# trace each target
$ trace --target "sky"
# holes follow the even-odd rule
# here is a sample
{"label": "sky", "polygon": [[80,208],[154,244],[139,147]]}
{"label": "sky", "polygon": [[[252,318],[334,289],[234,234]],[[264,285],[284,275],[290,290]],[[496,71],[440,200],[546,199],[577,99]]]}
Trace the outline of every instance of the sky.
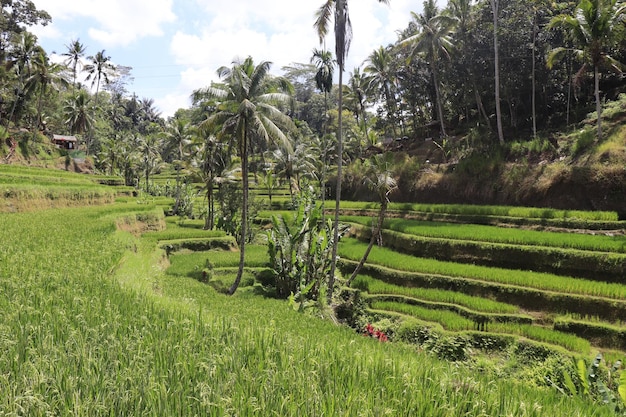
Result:
{"label": "sky", "polygon": [[[235,59],[252,56],[255,62],[272,61],[272,73],[279,75],[282,67],[295,63],[309,63],[313,50],[321,46],[313,25],[317,10],[325,0],[109,0],[105,2],[98,0],[33,0],[36,7],[49,13],[53,19],[49,25],[30,28],[48,54],[56,54],[52,58],[60,62],[68,44],[77,39],[86,47],[86,56],[94,55],[102,49],[115,65],[131,66],[133,80],[126,87],[130,95],[134,93],[140,98],[151,98],[164,118],[173,115],[177,109],[191,107],[190,96],[194,90],[205,87],[218,80],[216,70],[222,66],[230,66]],[[362,64],[369,54],[380,46],[385,46],[397,40],[397,31],[404,29],[411,19],[411,11],[420,12],[422,2],[418,0],[392,0],[386,5],[375,0],[353,0],[349,3],[353,32],[353,39],[346,64],[346,72]],[[334,51],[332,31],[326,42],[326,48]]]}

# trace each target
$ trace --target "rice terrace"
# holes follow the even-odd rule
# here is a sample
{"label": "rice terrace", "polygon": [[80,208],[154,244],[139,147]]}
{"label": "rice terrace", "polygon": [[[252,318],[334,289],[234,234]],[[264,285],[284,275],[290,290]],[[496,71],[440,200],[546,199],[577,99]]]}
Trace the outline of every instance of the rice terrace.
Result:
{"label": "rice terrace", "polygon": [[[52,17],[28,0],[1,3],[0,73],[0,416],[417,416],[434,417],[481,416],[626,416],[626,83],[620,62],[626,62],[626,3],[616,0],[585,0],[557,3],[486,0],[423,1],[393,44],[375,49],[353,72],[345,69],[351,32],[347,0],[321,1],[311,12],[311,25],[324,49],[314,49],[310,61],[273,69],[271,62],[240,57],[216,70],[217,80],[189,93],[191,105],[163,117],[152,100],[129,92],[133,68],[112,62],[103,50],[90,56],[78,38],[71,41],[63,54],[45,52],[29,29],[50,23]],[[378,0],[379,7],[393,7],[393,1]]]}

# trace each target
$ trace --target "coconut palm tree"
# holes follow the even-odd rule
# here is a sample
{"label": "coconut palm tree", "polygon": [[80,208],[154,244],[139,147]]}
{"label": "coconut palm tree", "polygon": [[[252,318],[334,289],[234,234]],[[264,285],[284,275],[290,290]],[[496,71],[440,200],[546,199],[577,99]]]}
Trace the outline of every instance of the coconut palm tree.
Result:
{"label": "coconut palm tree", "polygon": [[360,68],[356,67],[350,75],[348,84],[344,88],[344,95],[348,107],[351,107],[355,115],[357,122],[367,139],[368,135],[367,116],[367,95],[370,90],[370,80],[362,73]]}
{"label": "coconut palm tree", "polygon": [[73,79],[72,86],[72,91],[74,92],[76,84],[77,74],[77,69],[80,62],[86,51],[85,46],[81,44],[79,39],[71,41],[69,45],[66,45],[67,51],[61,55],[67,57],[64,62],[64,63],[72,68]]}
{"label": "coconut palm tree", "polygon": [[214,187],[227,182],[234,181],[234,173],[235,169],[232,159],[232,144],[219,141],[217,137],[205,129],[193,129],[192,150],[192,165],[203,182],[206,193],[207,205],[207,214],[204,227],[205,230],[212,230],[215,226],[214,222],[215,218],[215,206]]}
{"label": "coconut palm tree", "polygon": [[110,77],[114,75],[115,71],[115,67],[111,62],[111,58],[105,54],[105,50],[97,52],[95,56],[90,56],[87,58],[90,63],[84,66],[83,70],[88,74],[85,80],[88,81],[92,81],[91,85],[92,89],[95,83],[96,87],[95,96],[96,98],[96,105],[97,107],[99,90],[102,80],[106,84],[110,83]]}
{"label": "coconut palm tree", "polygon": [[452,16],[439,13],[435,0],[426,0],[424,3],[424,12],[420,15],[412,12],[413,19],[417,24],[419,28],[418,33],[403,40],[399,45],[410,45],[412,49],[411,54],[412,56],[419,53],[424,55],[429,67],[435,92],[436,105],[441,132],[443,137],[447,136],[445,128],[441,90],[438,74],[438,65],[441,59],[449,60],[451,52],[454,47],[452,37],[457,20]]}
{"label": "coconut palm tree", "polygon": [[43,126],[42,119],[42,111],[43,99],[50,89],[58,89],[58,87],[68,85],[63,75],[64,66],[55,63],[51,63],[45,51],[41,50],[35,57],[32,62],[32,68],[30,77],[26,80],[25,89],[28,92],[38,92],[37,108],[37,124],[36,128]]}
{"label": "coconut palm tree", "polygon": [[355,277],[357,276],[367,259],[375,242],[380,239],[382,229],[386,212],[389,204],[389,194],[397,188],[397,183],[394,178],[390,167],[393,165],[391,154],[378,154],[367,160],[367,165],[366,184],[377,196],[380,203],[379,213],[377,223],[374,229],[367,248],[359,263],[347,281],[346,285],[349,286]]}
{"label": "coconut palm tree", "polygon": [[150,192],[150,184],[149,179],[151,174],[161,167],[162,163],[161,154],[162,141],[158,135],[152,134],[154,135],[149,135],[139,138],[138,146],[139,156],[139,167],[144,174],[145,182],[145,191]]}
{"label": "coconut palm tree", "polygon": [[64,104],[63,111],[66,119],[65,123],[70,126],[70,134],[80,134],[90,130],[94,122],[91,110],[91,95],[86,91],[82,89],[75,96],[66,100]]}
{"label": "coconut palm tree", "polygon": [[170,121],[163,133],[165,144],[166,153],[173,156],[173,161],[176,171],[176,197],[173,212],[174,215],[178,215],[179,211],[181,194],[181,188],[180,173],[182,168],[185,163],[185,157],[192,138],[190,124],[185,120],[181,118],[175,118]]}
{"label": "coconut palm tree", "polygon": [[395,77],[392,72],[391,66],[393,57],[389,48],[385,48],[381,46],[370,54],[366,61],[366,65],[363,70],[367,77],[369,84],[369,89],[378,92],[378,97],[382,97],[384,101],[388,118],[391,123],[393,136],[397,137],[396,125],[397,107],[395,92]]}
{"label": "coconut palm tree", "polygon": [[243,192],[240,244],[240,259],[237,277],[227,293],[232,295],[238,287],[243,274],[248,215],[249,167],[249,151],[254,143],[276,141],[289,147],[289,141],[284,129],[295,129],[292,120],[280,111],[278,106],[291,106],[293,88],[284,77],[274,77],[269,74],[271,63],[264,61],[256,66],[251,56],[244,60],[234,62],[232,67],[220,67],[217,72],[222,82],[194,92],[194,101],[198,101],[201,97],[213,98],[217,100],[217,111],[210,116],[201,124],[202,128],[214,129],[217,133],[218,138],[231,138],[235,143],[241,159],[241,169]]}
{"label": "coconut palm tree", "polygon": [[311,63],[315,65],[317,69],[315,76],[315,82],[317,87],[324,95],[325,114],[324,121],[324,133],[326,135],[328,118],[328,94],[332,91],[333,81],[334,67],[336,63],[330,51],[327,51],[318,49],[314,49],[312,58],[311,59]]}
{"label": "coconut palm tree", "polygon": [[26,31],[19,34],[10,52],[7,64],[7,68],[13,71],[17,79],[17,84],[14,89],[15,96],[10,114],[8,120],[13,120],[15,114],[19,115],[24,110],[25,94],[25,87],[26,81],[31,75],[34,60],[40,54],[44,52],[42,48],[37,43],[37,37],[29,32]]}
{"label": "coconut palm tree", "polygon": [[552,50],[548,56],[548,66],[550,67],[558,60],[565,56],[568,51],[573,51],[574,55],[584,64],[578,72],[579,77],[587,70],[588,66],[592,66],[594,77],[594,89],[597,117],[597,136],[599,141],[602,137],[601,116],[602,108],[599,85],[602,66],[606,65],[615,69],[619,72],[622,65],[609,54],[610,47],[614,45],[620,33],[623,33],[623,23],[626,18],[626,3],[616,0],[581,0],[576,7],[573,15],[559,15],[554,17],[549,24],[550,29],[558,27],[566,31],[575,44],[575,48],[558,47]]}
{"label": "coconut palm tree", "polygon": [[[339,222],[341,191],[343,142],[342,138],[343,132],[342,116],[343,100],[343,73],[345,70],[345,63],[352,38],[352,30],[348,7],[348,0],[325,0],[316,13],[316,19],[314,25],[321,43],[329,33],[331,20],[334,22],[335,48],[335,55],[339,71],[338,79],[339,83],[337,145],[337,174],[336,197],[334,228],[334,234],[332,256],[332,261],[328,285],[328,299],[331,299],[334,286],[334,277],[336,266],[337,251],[339,239]],[[378,0],[379,3],[389,4],[389,0]]]}

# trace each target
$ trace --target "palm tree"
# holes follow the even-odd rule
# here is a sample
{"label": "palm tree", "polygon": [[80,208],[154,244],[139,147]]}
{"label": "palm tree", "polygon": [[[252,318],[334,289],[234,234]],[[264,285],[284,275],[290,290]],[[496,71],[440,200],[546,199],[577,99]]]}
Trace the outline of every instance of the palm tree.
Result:
{"label": "palm tree", "polygon": [[269,208],[272,209],[272,199],[274,192],[280,188],[281,184],[280,180],[275,174],[272,169],[268,169],[260,176],[259,181],[259,185],[265,189],[268,193],[269,203]]}
{"label": "palm tree", "polygon": [[439,13],[435,0],[426,0],[424,3],[424,11],[420,16],[412,11],[413,18],[420,29],[418,33],[403,40],[400,45],[411,45],[412,49],[411,56],[420,53],[424,54],[430,70],[435,93],[436,105],[442,137],[446,136],[440,83],[438,77],[438,73],[437,66],[441,58],[450,60],[450,56],[453,46],[452,36],[457,19],[451,16]]}
{"label": "palm tree", "polygon": [[108,175],[114,175],[122,152],[122,147],[120,143],[116,139],[112,138],[107,138],[102,142],[100,151],[97,158],[101,169],[105,169],[108,171]]}
{"label": "palm tree", "polygon": [[[331,300],[334,286],[334,276],[336,268],[337,253],[339,238],[339,222],[341,191],[342,173],[342,159],[343,149],[342,142],[343,128],[342,119],[343,97],[343,73],[345,69],[345,62],[349,49],[352,38],[352,30],[348,7],[348,0],[325,0],[316,13],[316,20],[314,24],[321,44],[329,32],[331,19],[334,21],[335,49],[335,54],[339,71],[339,80],[337,147],[337,174],[336,197],[334,227],[334,233],[331,268],[329,275],[328,288],[328,300]],[[379,3],[389,4],[389,0],[378,0]]]}
{"label": "palm tree", "polygon": [[232,161],[232,145],[219,141],[217,137],[209,132],[205,129],[194,129],[193,140],[192,145],[195,149],[194,156],[192,160],[192,165],[202,180],[205,188],[207,201],[207,214],[204,227],[205,230],[212,230],[214,227],[215,214],[214,191],[215,186],[227,182],[234,181],[234,169]]}
{"label": "palm tree", "polygon": [[314,171],[313,155],[309,146],[304,143],[300,143],[293,147],[292,146],[286,147],[280,146],[269,154],[270,158],[274,160],[274,167],[277,175],[284,178],[289,185],[290,196],[293,200],[294,194],[294,189],[299,192],[300,188],[300,180],[302,176],[311,176]]}
{"label": "palm tree", "polygon": [[80,62],[86,51],[85,46],[81,44],[79,39],[77,39],[72,41],[69,45],[66,45],[67,51],[61,55],[67,57],[64,63],[72,68],[73,80],[72,87],[72,91],[74,91],[76,84],[77,72],[77,68]]}
{"label": "palm tree", "polygon": [[51,88],[55,89],[59,86],[63,86],[68,83],[63,76],[63,66],[55,63],[51,63],[45,52],[42,49],[33,60],[32,65],[31,75],[26,81],[25,88],[27,92],[31,92],[38,91],[37,118],[37,127],[43,126],[42,121],[42,113],[43,97]]}
{"label": "palm tree", "polygon": [[330,162],[333,158],[336,148],[331,135],[324,135],[322,136],[315,136],[311,138],[311,147],[315,169],[315,176],[319,183],[322,211],[321,215],[322,221],[325,225],[325,209],[324,211],[326,195],[326,180]]}
{"label": "palm tree", "polygon": [[8,120],[13,120],[16,110],[19,115],[23,105],[25,97],[25,88],[26,80],[31,76],[33,61],[39,54],[44,53],[43,49],[38,45],[36,36],[25,30],[19,35],[10,52],[9,60],[7,64],[7,68],[12,70],[15,74],[17,78],[17,86],[14,87],[15,96],[11,111]]}
{"label": "palm tree", "polygon": [[[91,105],[91,97],[87,91],[81,89],[75,96],[65,101],[63,109],[66,124],[70,127],[70,134],[81,134],[90,131],[94,124]],[[90,152],[92,145],[91,141],[87,141],[87,153]]]}
{"label": "palm tree", "polygon": [[218,137],[230,137],[236,144],[241,160],[241,166],[243,193],[240,243],[240,259],[237,277],[228,291],[230,295],[234,294],[240,283],[244,268],[248,213],[249,169],[248,163],[249,151],[254,143],[265,142],[272,140],[278,141],[288,146],[289,141],[283,129],[294,127],[290,118],[281,112],[277,106],[282,105],[290,105],[293,88],[284,77],[272,77],[269,72],[272,63],[264,61],[256,66],[251,56],[242,61],[235,61],[232,67],[220,67],[217,72],[222,82],[194,92],[194,102],[203,97],[218,99],[217,111],[204,121],[201,126],[216,130]]}
{"label": "palm tree", "polygon": [[626,4],[617,0],[581,0],[578,4],[573,15],[557,15],[549,23],[550,28],[558,27],[564,29],[575,43],[578,48],[569,48],[561,47],[553,49],[548,55],[548,66],[551,67],[556,61],[560,59],[569,51],[573,51],[576,57],[583,62],[582,68],[578,71],[579,75],[584,73],[589,65],[593,68],[594,78],[594,89],[597,117],[597,136],[599,141],[602,137],[601,116],[602,108],[599,85],[601,67],[607,64],[619,72],[621,64],[608,54],[609,48],[614,45],[619,34],[624,32],[622,23],[626,18]]}
{"label": "palm tree", "polygon": [[145,180],[145,191],[150,192],[150,186],[149,179],[151,174],[161,167],[161,149],[162,143],[158,135],[150,135],[139,138],[139,144],[138,149],[139,155],[139,168],[143,171]]}
{"label": "palm tree", "polygon": [[181,189],[180,172],[182,167],[185,162],[185,157],[187,149],[191,142],[192,135],[190,129],[190,124],[185,120],[181,118],[174,118],[169,124],[163,134],[165,142],[166,152],[174,157],[173,163],[176,170],[176,197],[173,212],[174,215],[178,215],[180,205]]}
{"label": "palm tree", "polygon": [[87,81],[92,81],[91,85],[92,89],[95,83],[96,87],[95,95],[96,99],[96,107],[98,103],[98,94],[102,79],[106,85],[111,82],[110,78],[115,72],[115,67],[111,62],[110,56],[105,56],[105,50],[102,50],[94,56],[89,56],[87,59],[91,62],[84,66],[83,70],[88,73],[87,77],[84,79]]}
{"label": "palm tree", "polygon": [[389,194],[397,188],[397,182],[393,177],[390,168],[393,163],[392,159],[389,154],[377,154],[368,160],[366,182],[369,188],[377,195],[380,205],[378,220],[375,229],[374,229],[367,248],[359,263],[351,275],[346,283],[348,287],[356,276],[357,276],[367,259],[375,242],[380,239],[382,229],[386,212],[389,204]]}
{"label": "palm tree", "polygon": [[368,137],[367,112],[367,96],[370,86],[369,79],[362,74],[360,68],[356,67],[350,75],[348,85],[344,86],[344,94],[346,98],[346,102],[350,103],[358,124],[363,132],[366,138]]}
{"label": "palm tree", "polygon": [[314,49],[311,61],[316,67],[317,71],[315,75],[315,82],[317,87],[324,95],[325,112],[324,123],[324,134],[326,134],[328,121],[328,94],[332,91],[334,68],[336,62],[333,58],[332,53],[329,51]]}
{"label": "palm tree", "polygon": [[385,48],[381,46],[370,54],[366,61],[367,65],[365,66],[363,71],[367,74],[368,85],[368,89],[374,90],[378,91],[379,95],[384,99],[388,118],[391,123],[393,136],[397,138],[396,124],[397,106],[394,88],[395,82],[391,67],[393,57],[389,48]]}

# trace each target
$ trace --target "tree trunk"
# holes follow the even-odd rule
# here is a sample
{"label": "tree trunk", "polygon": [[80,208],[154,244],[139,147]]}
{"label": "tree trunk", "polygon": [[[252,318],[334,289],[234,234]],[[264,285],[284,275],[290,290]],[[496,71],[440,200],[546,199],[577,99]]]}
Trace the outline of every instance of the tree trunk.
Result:
{"label": "tree trunk", "polygon": [[601,115],[602,111],[602,104],[600,100],[600,94],[599,83],[600,75],[599,71],[598,64],[595,64],[594,67],[595,94],[596,105],[597,119],[597,138],[599,142],[602,138]]}
{"label": "tree trunk", "polygon": [[233,295],[237,289],[240,283],[242,277],[245,264],[245,247],[247,232],[248,199],[248,171],[247,138],[247,124],[244,125],[244,136],[241,148],[242,180],[243,193],[242,204],[241,235],[241,240],[239,244],[240,250],[240,258],[238,272],[235,280],[228,291],[228,295]]}
{"label": "tree trunk", "polygon": [[380,235],[383,226],[385,214],[387,209],[388,204],[386,200],[381,203],[381,207],[379,213],[378,220],[376,228],[372,233],[368,246],[364,254],[359,263],[351,275],[346,283],[346,286],[350,286],[351,282],[355,279],[359,272],[362,268],[366,261],[376,240]]}
{"label": "tree trunk", "polygon": [[175,201],[174,210],[173,208],[174,215],[178,215],[180,203],[181,188],[180,181],[180,167],[177,163],[176,171],[177,175],[176,176],[176,197]]}
{"label": "tree trunk", "polygon": [[204,229],[207,230],[213,230],[214,226],[214,214],[213,191],[213,183],[214,182],[210,181],[206,183],[207,191],[207,216],[205,220],[205,224]]}
{"label": "tree trunk", "polygon": [[532,87],[533,91],[532,100],[533,124],[533,138],[537,138],[537,100],[536,85],[537,79],[535,72],[537,64],[535,57],[535,50],[537,43],[537,14],[536,11],[533,17],[533,43],[532,52],[533,56],[532,65]]}
{"label": "tree trunk", "polygon": [[500,82],[499,63],[498,40],[498,0],[491,0],[494,26],[494,59],[495,81],[495,87],[496,115],[498,135],[500,144],[504,144],[504,138],[502,124],[502,119],[500,103]]}
{"label": "tree trunk", "polygon": [[335,281],[335,276],[337,256],[339,240],[339,222],[342,180],[342,164],[343,143],[342,136],[343,132],[342,119],[343,91],[343,69],[339,68],[339,73],[338,120],[337,143],[337,170],[336,193],[333,242],[331,265],[330,273],[328,281],[328,291],[327,296],[329,304],[332,299],[332,295]]}
{"label": "tree trunk", "polygon": [[437,103],[438,118],[439,118],[441,132],[442,138],[447,136],[445,128],[441,98],[437,75],[436,70],[434,66],[435,64],[431,62],[432,68],[432,75],[434,84]]}

